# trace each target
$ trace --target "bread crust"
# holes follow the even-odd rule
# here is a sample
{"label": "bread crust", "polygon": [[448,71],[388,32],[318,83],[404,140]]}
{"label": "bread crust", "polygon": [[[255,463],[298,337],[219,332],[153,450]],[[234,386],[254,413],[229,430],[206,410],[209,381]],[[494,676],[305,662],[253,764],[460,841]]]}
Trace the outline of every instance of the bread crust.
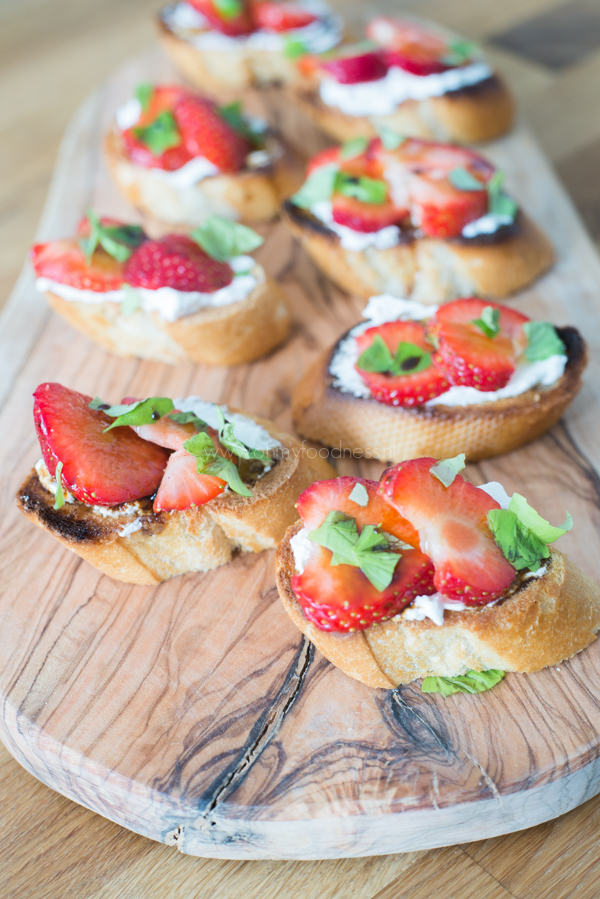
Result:
{"label": "bread crust", "polygon": [[389,249],[381,250],[371,247],[359,253],[342,248],[340,237],[309,213],[286,200],[284,205],[285,217],[292,231],[315,262],[333,282],[350,293],[364,298],[383,293],[414,299],[427,305],[444,303],[460,297],[475,295],[495,300],[502,299],[522,289],[545,273],[555,261],[554,251],[549,241],[538,226],[521,210],[513,226],[502,229],[490,238],[442,240],[426,237],[408,239]]}
{"label": "bread crust", "polygon": [[[316,480],[334,477],[336,473],[322,457],[311,454],[294,438],[276,428],[270,421],[251,416],[283,445],[276,465],[254,485],[254,497],[248,498],[227,492],[202,506],[179,512],[154,514],[150,500],[128,505],[136,510],[119,517],[80,503],[67,503],[59,510],[54,510],[54,496],[42,486],[34,469],[17,492],[17,502],[22,512],[31,522],[49,533],[65,547],[114,579],[136,584],[152,585],[177,575],[195,571],[207,571],[227,563],[237,550],[257,552],[275,547],[296,517],[295,503],[300,493]],[[126,537],[118,532],[137,519],[141,520],[141,527]]]}
{"label": "bread crust", "polygon": [[258,88],[275,85],[289,85],[299,81],[300,75],[294,62],[280,52],[242,47],[229,50],[218,49],[214,50],[198,49],[189,42],[173,33],[159,14],[157,22],[159,42],[177,69],[193,87],[218,99],[235,99],[239,92],[249,88]]}
{"label": "bread crust", "polygon": [[302,169],[292,152],[278,141],[282,153],[271,164],[259,169],[246,169],[234,174],[220,174],[208,177],[190,186],[176,187],[157,176],[153,171],[132,163],[126,154],[122,135],[114,126],[106,136],[104,143],[105,156],[109,170],[117,186],[130,203],[142,213],[153,237],[175,230],[188,231],[201,224],[212,215],[219,215],[252,225],[270,221],[278,215],[280,201],[301,186],[304,175]]}
{"label": "bread crust", "polygon": [[554,386],[533,388],[518,396],[470,406],[436,406],[396,407],[343,392],[333,386],[334,379],[329,370],[330,363],[340,341],[320,356],[295,387],[292,397],[292,414],[296,429],[304,437],[331,447],[350,450],[354,456],[362,452],[366,458],[378,458],[394,462],[425,456],[448,459],[464,451],[468,461],[475,461],[508,452],[538,437],[558,421],[581,387],[582,374],[587,362],[587,346],[577,330],[569,327],[557,330],[567,349],[568,361],[562,376]]}
{"label": "bread crust", "polygon": [[50,306],[73,327],[110,352],[127,357],[132,356],[172,364],[190,360],[202,364],[231,366],[250,362],[268,353],[285,340],[289,332],[291,319],[287,298],[277,283],[269,279],[255,287],[245,299],[225,306],[205,308],[170,323],[157,313],[138,309],[129,316],[122,315],[120,304],[112,302],[90,303],[66,300],[51,292],[45,293]]}
{"label": "bread crust", "polygon": [[476,84],[421,101],[409,100],[401,104],[393,114],[385,116],[350,116],[338,108],[325,104],[320,97],[318,83],[297,85],[294,91],[296,101],[305,114],[322,130],[337,142],[342,142],[358,136],[377,137],[381,126],[386,126],[405,136],[463,143],[476,143],[490,141],[504,134],[512,127],[514,119],[514,101],[505,83],[498,75],[494,75]]}
{"label": "bread crust", "polygon": [[430,620],[410,621],[400,618],[379,623],[355,634],[335,634],[321,631],[306,619],[291,587],[291,580],[295,572],[293,553],[289,541],[303,526],[299,520],[288,531],[278,550],[276,563],[278,592],[285,608],[295,624],[330,661],[351,677],[375,688],[390,688],[427,676],[455,677],[469,670],[498,669],[511,672],[530,673],[557,664],[573,656],[594,641],[600,625],[600,588],[574,565],[566,556],[551,548],[546,572],[542,577],[526,579],[510,597],[494,605],[462,611],[445,611],[443,626],[438,626]]}

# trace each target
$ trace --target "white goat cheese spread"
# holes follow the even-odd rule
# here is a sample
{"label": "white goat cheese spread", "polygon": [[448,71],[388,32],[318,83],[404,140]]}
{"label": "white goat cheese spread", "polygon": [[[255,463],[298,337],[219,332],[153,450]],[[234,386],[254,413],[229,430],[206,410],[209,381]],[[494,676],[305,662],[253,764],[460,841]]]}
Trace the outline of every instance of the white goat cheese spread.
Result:
{"label": "white goat cheese spread", "polygon": [[[368,320],[352,329],[347,337],[340,342],[329,366],[329,370],[334,379],[333,386],[341,391],[362,398],[371,398],[371,392],[354,367],[359,355],[355,338],[369,328],[391,321],[402,320],[425,320],[436,313],[438,306],[426,306],[414,301],[405,300],[386,295],[371,298],[363,313]],[[506,386],[496,391],[480,391],[472,387],[452,386],[447,391],[424,404],[429,407],[437,405],[452,406],[464,406],[492,402],[505,398],[516,397],[537,386],[547,387],[553,385],[562,377],[567,361],[567,355],[557,354],[543,360],[534,362],[520,361]]]}
{"label": "white goat cheese spread", "polygon": [[[231,413],[225,405],[219,405],[226,420],[235,424],[235,436],[248,447],[266,452],[281,446],[280,442],[269,434],[265,429],[252,419],[239,413]],[[192,412],[212,428],[218,429],[219,423],[216,412],[217,404],[207,402],[196,396],[177,398],[173,400],[176,409],[182,412]]]}

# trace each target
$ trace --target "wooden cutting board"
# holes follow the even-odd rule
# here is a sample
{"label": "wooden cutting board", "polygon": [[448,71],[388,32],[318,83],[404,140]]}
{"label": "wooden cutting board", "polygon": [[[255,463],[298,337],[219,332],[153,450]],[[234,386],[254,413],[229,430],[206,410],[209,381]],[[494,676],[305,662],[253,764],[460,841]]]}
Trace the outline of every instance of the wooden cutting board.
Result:
{"label": "wooden cutting board", "polygon": [[[600,646],[596,643],[571,661],[532,676],[510,675],[489,694],[448,698],[422,694],[418,684],[392,691],[374,691],[348,679],[311,648],[284,614],[275,590],[273,553],[247,554],[212,573],[177,578],[153,589],[112,582],[29,524],[15,508],[14,492],[39,455],[31,417],[31,392],[47,379],[117,402],[124,395],[201,395],[209,400],[232,403],[290,428],[289,399],[293,385],[317,353],[360,319],[362,303],[344,295],[323,278],[279,223],[269,227],[260,258],[285,287],[293,303],[295,324],[290,342],[264,361],[230,370],[183,365],[176,367],[110,357],[49,313],[26,266],[3,317],[0,338],[1,465],[0,502],[0,736],[27,770],[52,788],[132,830],[191,854],[223,858],[326,858],[384,854],[475,840],[531,826],[567,811],[600,791]],[[579,327],[590,344],[591,359],[584,388],[563,421],[542,440],[512,454],[468,468],[475,484],[496,479],[525,495],[544,516],[557,523],[569,509],[576,526],[559,544],[586,573],[600,580],[599,500],[600,420],[600,264],[567,197],[526,130],[521,128],[486,151],[506,171],[509,187],[554,239],[560,259],[552,273],[514,301],[522,311],[536,317]],[[101,138],[113,112],[137,81],[173,77],[158,54],[150,54],[121,71],[81,107],[66,134],[38,239],[69,235],[89,205],[101,212],[134,218],[109,181],[101,159]],[[270,114],[302,149],[314,151],[318,137],[276,91],[265,99]],[[338,471],[377,477],[383,466],[340,459]]]}

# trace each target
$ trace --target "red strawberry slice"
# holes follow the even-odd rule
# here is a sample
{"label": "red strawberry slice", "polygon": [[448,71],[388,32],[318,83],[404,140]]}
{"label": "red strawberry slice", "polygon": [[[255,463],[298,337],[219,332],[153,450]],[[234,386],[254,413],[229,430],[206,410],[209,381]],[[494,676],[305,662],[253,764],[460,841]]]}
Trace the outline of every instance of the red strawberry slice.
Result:
{"label": "red strawberry slice", "polygon": [[488,207],[488,197],[485,187],[478,191],[462,191],[453,186],[446,176],[442,175],[422,173],[411,178],[409,190],[413,205],[413,221],[426,236],[447,239],[460,236],[465,225],[485,215]]}
{"label": "red strawberry slice", "polygon": [[45,463],[51,476],[55,476],[57,464],[62,461],[61,482],[82,503],[107,506],[133,501],[153,494],[159,486],[169,457],[168,451],[142,440],[129,427],[120,427],[103,433],[113,421],[102,412],[90,409],[91,398],[56,383],[43,383],[34,392],[34,420]]}
{"label": "red strawberry slice", "polygon": [[168,235],[158,240],[146,242],[136,249],[125,264],[123,279],[132,286],[156,290],[162,287],[169,287],[181,291],[198,291],[204,293],[211,293],[228,285],[233,279],[232,268],[226,263],[217,261],[209,256],[189,237],[182,235]]}
{"label": "red strawberry slice", "polygon": [[327,165],[338,164],[340,160],[340,147],[330,147],[315,155],[309,162],[307,166],[307,176],[320,167]]}
{"label": "red strawberry slice", "polygon": [[[393,580],[384,591],[378,591],[357,567],[344,564],[336,566],[330,566],[331,552],[316,544],[302,574],[294,575],[292,587],[308,619],[324,630],[347,632],[360,630],[399,612],[411,602],[416,595],[433,593],[433,567],[429,559],[417,549],[402,549],[402,556],[395,569]],[[352,477],[343,477],[338,479],[316,482],[300,495],[297,506],[304,525],[310,532],[319,527],[331,511],[340,511],[355,519],[360,531],[365,524],[378,525],[385,531],[414,546],[418,540],[418,535],[413,527],[396,512],[379,494],[378,482]],[[355,488],[359,483],[367,492],[369,505],[363,506],[349,498]]]}
{"label": "red strawberry slice", "polygon": [[242,0],[238,0],[234,3],[228,4],[226,12],[219,8],[219,4],[211,0],[190,0],[190,4],[195,8],[205,17],[212,28],[224,34],[231,36],[242,36],[252,32],[254,27],[247,3]]}
{"label": "red strawberry slice", "polygon": [[196,458],[182,448],[175,451],[170,457],[153,505],[154,512],[167,512],[175,510],[185,510],[194,505],[198,506],[203,505],[222,493],[226,486],[226,482],[220,478],[198,473]]}
{"label": "red strawberry slice", "polygon": [[414,23],[408,21],[379,16],[369,23],[366,30],[368,38],[386,49],[385,58],[388,66],[397,66],[413,74],[423,76],[444,71],[452,67],[443,61],[447,51],[447,44],[436,35]]}
{"label": "red strawberry slice", "polygon": [[[174,421],[167,415],[155,423],[138,426],[133,426],[133,430],[143,439],[163,447],[173,450],[178,450],[182,448],[185,441],[193,437],[197,433],[193,423],[183,424]],[[134,402],[137,400],[124,399],[122,403]]]}
{"label": "red strawberry slice", "polygon": [[437,590],[450,598],[460,600],[469,605],[485,604],[499,597],[513,581],[516,573],[514,568],[504,557],[495,542],[487,524],[487,512],[500,507],[498,503],[482,490],[467,482],[458,474],[450,487],[445,487],[429,470],[438,461],[432,458],[422,458],[401,463],[385,472],[381,480],[381,492],[385,499],[418,530],[421,550],[430,557],[435,567],[434,583]]}
{"label": "red strawberry slice", "polygon": [[[522,326],[529,318],[508,307],[474,298],[456,300],[440,308],[428,328],[438,345],[438,350],[435,356],[436,365],[443,371],[451,384],[458,386],[469,386],[484,391],[493,391],[504,387],[515,369],[515,358],[527,347],[527,339]],[[499,334],[489,338],[474,321],[481,318],[484,309],[489,306],[500,311]]]}
{"label": "red strawberry slice", "polygon": [[166,112],[172,113],[178,100],[183,97],[192,95],[186,89],[178,86],[155,86],[147,110],[143,110],[136,124],[122,133],[123,140],[128,157],[137,165],[147,168],[160,168],[166,171],[172,171],[182,167],[192,158],[183,140],[176,146],[169,148],[156,156],[136,135],[136,130],[151,125],[161,113]]}
{"label": "red strawberry slice", "polygon": [[339,224],[360,232],[376,232],[388,226],[400,223],[407,216],[407,210],[398,209],[389,198],[384,204],[371,204],[362,202],[358,199],[341,194],[335,194],[332,201],[332,210],[333,220]]}
{"label": "red strawberry slice", "polygon": [[183,138],[187,150],[191,157],[203,156],[224,172],[233,173],[244,167],[248,155],[252,149],[251,144],[233,128],[218,114],[215,104],[201,97],[189,94],[180,98],[175,107],[174,114]]}
{"label": "red strawberry slice", "polygon": [[78,242],[71,239],[64,239],[34,245],[30,251],[30,256],[37,276],[79,289],[100,292],[120,289],[124,279],[124,265],[113,258],[99,246],[93,254],[89,265],[86,261],[85,256]]}
{"label": "red strawberry slice", "polygon": [[296,574],[292,579],[292,588],[307,618],[323,631],[350,632],[363,630],[375,623],[387,619],[400,612],[413,601],[416,596],[435,592],[433,585],[433,566],[428,558],[417,549],[403,550],[390,585],[383,591],[378,591],[358,567],[344,564],[331,566],[330,561],[333,553],[317,545],[302,574]]}
{"label": "red strawberry slice", "polygon": [[317,20],[317,16],[302,8],[299,4],[292,2],[272,2],[272,0],[260,0],[252,4],[252,15],[257,28],[277,32],[282,32],[305,27]]}
{"label": "red strawberry slice", "polygon": [[[376,400],[390,405],[406,407],[420,405],[448,390],[449,386],[448,380],[432,360],[429,366],[411,375],[411,367],[418,361],[417,357],[408,357],[404,363],[406,374],[396,376],[388,373],[368,372],[355,366]],[[411,343],[428,353],[434,353],[434,346],[427,340],[425,326],[418,322],[388,322],[388,323],[368,329],[355,339],[361,354],[371,346],[376,335],[383,339],[393,357],[400,343]]]}
{"label": "red strawberry slice", "polygon": [[357,52],[351,47],[338,52],[332,57],[321,61],[321,66],[338,82],[344,84],[353,84],[373,81],[383,79],[387,73],[388,68],[380,52],[376,51]]}

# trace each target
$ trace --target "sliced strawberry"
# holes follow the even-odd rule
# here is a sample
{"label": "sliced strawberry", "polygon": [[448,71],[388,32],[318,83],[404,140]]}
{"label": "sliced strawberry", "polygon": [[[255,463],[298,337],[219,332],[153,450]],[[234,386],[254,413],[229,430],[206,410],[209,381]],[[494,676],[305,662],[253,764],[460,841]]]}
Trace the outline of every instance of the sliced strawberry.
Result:
{"label": "sliced strawberry", "polygon": [[226,263],[217,261],[209,256],[189,237],[182,235],[168,235],[158,240],[148,241],[135,250],[125,265],[124,280],[133,286],[156,290],[162,287],[169,287],[181,291],[198,291],[204,293],[214,292],[228,285],[233,279],[232,268]]}
{"label": "sliced strawberry", "polygon": [[[356,365],[356,369],[376,400],[390,405],[407,407],[420,405],[448,390],[449,386],[448,380],[432,360],[428,367],[411,374],[411,370],[418,361],[418,357],[408,357],[404,363],[406,374],[394,375],[389,373],[369,372],[362,370]],[[395,321],[368,329],[356,338],[359,354],[371,347],[376,334],[384,340],[393,357],[400,343],[411,343],[428,353],[434,354],[434,346],[427,340],[425,326],[419,322],[405,322]]]}
{"label": "sliced strawberry", "polygon": [[378,16],[369,23],[366,30],[368,38],[386,49],[385,58],[388,66],[397,66],[413,74],[422,76],[443,72],[452,66],[443,61],[448,51],[447,44],[436,35],[414,23],[404,20]]}
{"label": "sliced strawberry", "polygon": [[127,427],[120,427],[103,433],[113,421],[102,412],[89,409],[91,398],[56,383],[46,383],[39,386],[34,393],[34,419],[38,437],[46,465],[50,474],[55,477],[57,464],[62,461],[61,482],[82,503],[106,506],[124,503],[152,495],[159,487],[169,456],[167,451],[143,440]]}
{"label": "sliced strawberry", "polygon": [[488,207],[488,197],[485,187],[478,191],[462,191],[453,186],[446,176],[438,177],[435,173],[414,175],[408,187],[413,204],[413,221],[426,236],[447,239],[460,236],[465,225],[485,215]]}
{"label": "sliced strawberry", "polygon": [[302,574],[296,574],[292,579],[292,588],[307,618],[323,631],[352,632],[362,630],[379,621],[385,620],[400,612],[413,601],[416,596],[435,592],[433,585],[433,566],[428,558],[417,549],[403,550],[390,585],[383,591],[377,590],[358,567],[344,564],[334,566],[330,564],[332,552],[317,545]]}
{"label": "sliced strawberry", "polygon": [[[493,391],[505,386],[515,369],[515,358],[527,347],[527,339],[522,325],[529,320],[527,316],[505,306],[473,298],[454,301],[441,307],[429,325],[429,332],[438,345],[438,350],[435,356],[436,365],[445,373],[450,383],[456,386],[469,386],[484,391]],[[474,321],[480,319],[484,309],[489,306],[499,310],[499,333],[489,338]]]}
{"label": "sliced strawberry", "polygon": [[[392,582],[384,591],[378,591],[357,567],[344,564],[336,566],[330,566],[331,552],[315,544],[303,574],[293,577],[292,586],[307,617],[321,629],[344,632],[360,630],[399,612],[418,595],[433,593],[433,568],[429,559],[417,549],[402,549],[402,557],[395,570]],[[380,526],[382,530],[413,546],[418,543],[418,533],[379,494],[378,482],[352,477],[343,477],[331,480],[316,482],[301,494],[297,504],[298,511],[304,525],[309,531],[316,530],[331,511],[339,511],[355,519],[359,530],[367,524]],[[368,496],[368,504],[364,506],[349,498],[357,485],[364,487]]]}
{"label": "sliced strawberry", "polygon": [[147,109],[143,110],[137,123],[130,128],[123,131],[122,136],[127,154],[131,161],[140,166],[147,168],[160,168],[166,171],[173,171],[185,165],[192,157],[183,140],[176,146],[168,148],[160,154],[155,155],[137,136],[137,129],[150,126],[163,112],[173,112],[177,102],[181,98],[192,95],[187,89],[177,86],[156,86],[153,91]]}
{"label": "sliced strawberry", "polygon": [[327,165],[338,164],[340,160],[340,147],[334,146],[335,147],[330,147],[316,154],[309,162],[307,166],[307,176],[320,167]]}
{"label": "sliced strawberry", "polygon": [[244,0],[233,0],[226,4],[219,3],[214,0],[189,0],[190,4],[195,8],[205,17],[212,28],[224,34],[231,36],[240,36],[249,34],[255,29],[247,4]]}
{"label": "sliced strawberry", "polygon": [[270,31],[281,32],[303,28],[317,20],[317,16],[304,9],[298,3],[290,2],[273,2],[273,0],[259,0],[252,4],[252,15],[257,28]]}
{"label": "sliced strawberry", "polygon": [[346,47],[321,62],[322,68],[326,71],[338,82],[344,84],[352,84],[368,82],[383,79],[387,73],[388,68],[380,52],[376,50],[357,52],[356,48]]}
{"label": "sliced strawberry", "polygon": [[80,289],[101,292],[120,289],[124,279],[124,266],[99,247],[93,254],[90,263],[86,262],[85,256],[77,240],[65,239],[34,245],[30,251],[30,256],[37,276]]}
{"label": "sliced strawberry", "polygon": [[401,463],[385,472],[381,480],[381,492],[385,499],[418,530],[421,550],[430,557],[435,567],[434,583],[437,590],[450,598],[461,600],[469,605],[485,604],[499,597],[513,581],[516,573],[514,568],[504,557],[495,542],[487,524],[487,512],[501,507],[487,493],[467,482],[459,474],[448,488],[429,471],[438,461],[432,458],[422,458]]}
{"label": "sliced strawberry", "polygon": [[170,457],[153,505],[155,512],[167,512],[175,510],[185,510],[194,505],[198,506],[203,505],[222,493],[226,486],[226,482],[220,478],[198,473],[196,458],[182,448],[175,451]]}
{"label": "sliced strawberry", "polygon": [[334,222],[360,232],[376,232],[388,226],[400,223],[406,216],[406,210],[399,209],[388,199],[384,204],[371,204],[362,202],[358,199],[341,194],[335,194],[332,203],[332,213]]}
{"label": "sliced strawberry", "polygon": [[175,107],[174,114],[188,152],[192,157],[203,156],[224,172],[231,173],[238,171],[245,166],[246,159],[252,148],[249,142],[218,114],[215,104],[208,100],[198,96],[189,94],[180,98]]}
{"label": "sliced strawberry", "polygon": [[[193,437],[197,433],[193,423],[183,424],[174,421],[167,415],[154,423],[138,426],[134,426],[133,429],[142,439],[172,450],[178,450],[182,448],[185,441]],[[135,402],[135,400],[128,400],[130,402]],[[127,400],[123,400],[124,404]]]}

